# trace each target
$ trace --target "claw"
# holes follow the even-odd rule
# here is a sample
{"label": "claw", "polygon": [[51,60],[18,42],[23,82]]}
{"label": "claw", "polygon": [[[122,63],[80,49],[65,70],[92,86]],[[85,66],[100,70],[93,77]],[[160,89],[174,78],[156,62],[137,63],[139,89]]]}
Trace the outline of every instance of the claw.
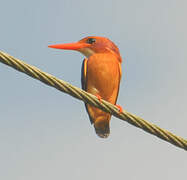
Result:
{"label": "claw", "polygon": [[100,95],[97,94],[96,96],[99,101],[101,102],[102,99]]}
{"label": "claw", "polygon": [[119,109],[119,113],[122,113],[123,111],[123,109],[120,105],[116,104],[115,106]]}

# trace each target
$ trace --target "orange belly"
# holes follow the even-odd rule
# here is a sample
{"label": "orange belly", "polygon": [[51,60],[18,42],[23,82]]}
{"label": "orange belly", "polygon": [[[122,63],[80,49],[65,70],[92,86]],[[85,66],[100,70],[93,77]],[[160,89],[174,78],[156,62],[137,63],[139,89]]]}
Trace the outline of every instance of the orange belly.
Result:
{"label": "orange belly", "polygon": [[[87,80],[87,84],[86,91],[92,94],[101,96],[101,98],[113,104],[115,104],[117,99],[119,87],[121,76],[120,64],[116,56],[110,54],[104,53],[106,54],[95,54],[88,59],[87,68],[87,72],[86,76]],[[106,113],[101,110],[90,105],[87,105],[87,108],[90,115],[94,124],[97,120],[100,126],[105,122],[107,121],[109,123],[111,116],[109,113]]]}
{"label": "orange belly", "polygon": [[108,54],[104,53],[106,54],[96,54],[90,57],[88,61],[87,68],[87,91],[95,95],[97,94],[101,96],[104,100],[108,101],[114,104],[115,103],[118,92],[121,75],[120,74],[120,66],[119,62],[115,56],[110,55],[112,54]]}

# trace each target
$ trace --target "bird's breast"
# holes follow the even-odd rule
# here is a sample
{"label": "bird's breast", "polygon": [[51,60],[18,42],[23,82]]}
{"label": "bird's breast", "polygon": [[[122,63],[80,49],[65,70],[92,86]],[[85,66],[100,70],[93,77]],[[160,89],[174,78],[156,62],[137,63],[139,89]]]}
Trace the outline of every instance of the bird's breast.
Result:
{"label": "bird's breast", "polygon": [[89,57],[91,58],[88,59],[87,70],[87,91],[93,94],[99,94],[103,99],[107,100],[112,96],[113,92],[118,90],[120,81],[120,64],[118,60],[114,55],[108,53],[106,54],[95,54]]}

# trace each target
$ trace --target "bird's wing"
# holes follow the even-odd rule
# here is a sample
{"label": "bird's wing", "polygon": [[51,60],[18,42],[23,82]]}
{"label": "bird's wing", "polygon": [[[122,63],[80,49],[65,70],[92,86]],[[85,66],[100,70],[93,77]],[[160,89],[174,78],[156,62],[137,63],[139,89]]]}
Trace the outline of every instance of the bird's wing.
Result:
{"label": "bird's wing", "polygon": [[[86,58],[85,58],[82,64],[81,73],[81,81],[82,89],[86,91],[87,89],[87,63],[88,59]],[[88,111],[87,104],[86,102],[85,104],[86,110],[89,116],[89,118],[92,125],[93,121]]]}
{"label": "bird's wing", "polygon": [[81,71],[81,81],[82,89],[86,91],[86,81],[87,67],[87,63],[88,59],[86,57],[83,61]]}
{"label": "bird's wing", "polygon": [[118,90],[116,98],[115,103],[116,104],[118,97],[119,93],[120,83],[122,72],[121,67],[121,63],[119,61],[119,77]]}

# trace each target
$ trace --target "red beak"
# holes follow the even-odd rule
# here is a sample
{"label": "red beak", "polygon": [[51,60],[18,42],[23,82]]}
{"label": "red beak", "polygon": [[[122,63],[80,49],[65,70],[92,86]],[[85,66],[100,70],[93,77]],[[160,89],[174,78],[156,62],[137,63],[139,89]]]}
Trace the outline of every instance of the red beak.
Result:
{"label": "red beak", "polygon": [[60,49],[69,50],[78,50],[82,48],[90,47],[92,45],[90,44],[78,42],[75,43],[70,43],[62,44],[50,45],[47,47],[52,48]]}

